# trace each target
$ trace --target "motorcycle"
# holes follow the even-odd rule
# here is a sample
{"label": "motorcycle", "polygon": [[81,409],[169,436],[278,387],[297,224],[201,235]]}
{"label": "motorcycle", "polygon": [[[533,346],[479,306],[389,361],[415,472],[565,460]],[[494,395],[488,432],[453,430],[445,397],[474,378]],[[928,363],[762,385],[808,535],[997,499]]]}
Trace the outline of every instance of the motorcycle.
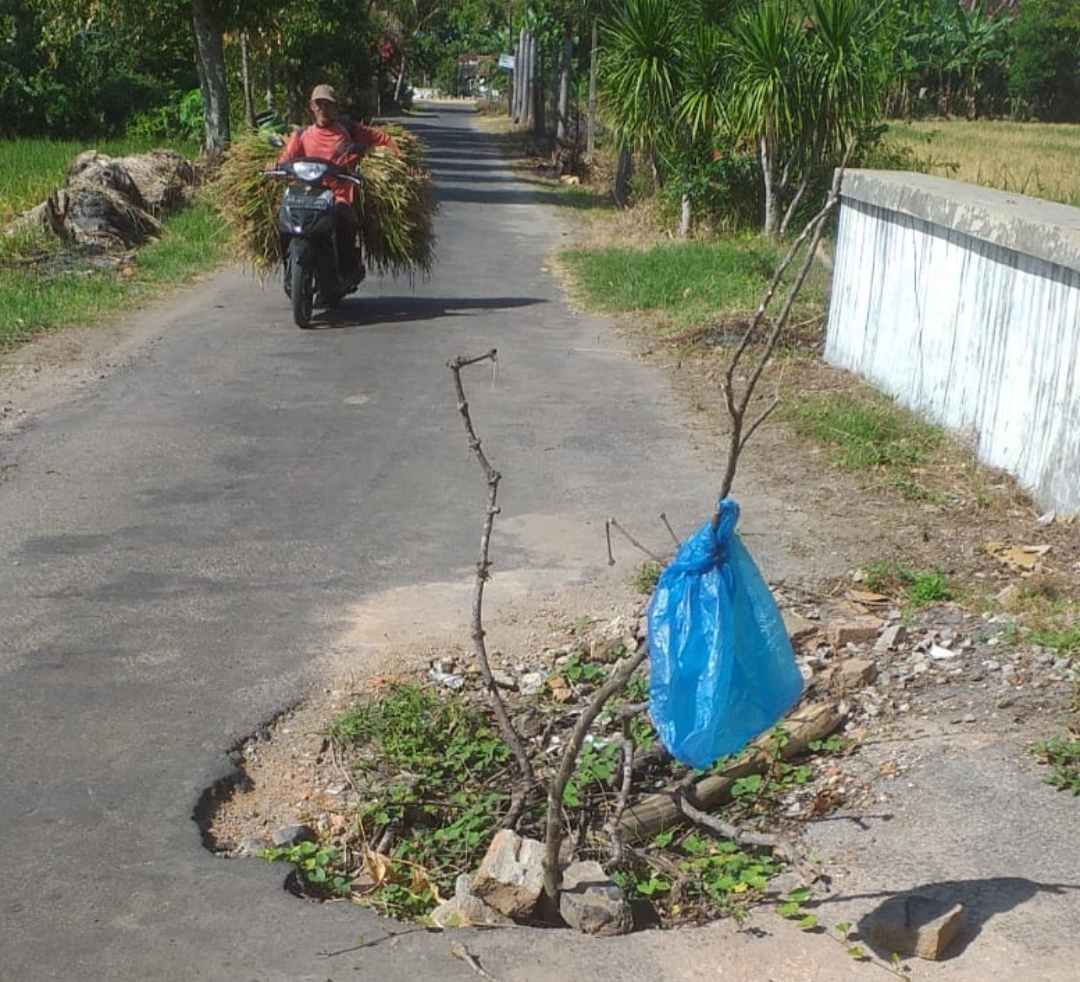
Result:
{"label": "motorcycle", "polygon": [[280,254],[283,262],[283,288],[291,303],[293,319],[298,327],[309,328],[315,305],[330,306],[357,289],[359,282],[346,279],[342,274],[341,259],[343,248],[353,248],[355,244],[339,243],[333,189],[334,181],[346,181],[359,186],[361,179],[347,167],[331,161],[315,158],[296,158],[265,170],[264,176],[288,181],[277,218]]}

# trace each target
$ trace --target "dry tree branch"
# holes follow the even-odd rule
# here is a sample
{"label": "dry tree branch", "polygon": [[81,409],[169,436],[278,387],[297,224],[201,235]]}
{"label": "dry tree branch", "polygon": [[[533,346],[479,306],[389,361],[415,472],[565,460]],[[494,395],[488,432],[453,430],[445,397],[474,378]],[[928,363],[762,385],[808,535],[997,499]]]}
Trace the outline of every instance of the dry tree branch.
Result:
{"label": "dry tree branch", "polygon": [[752,832],[721,820],[696,807],[688,800],[681,788],[676,793],[676,799],[681,811],[690,821],[711,831],[721,837],[737,844],[771,849],[773,853],[792,864],[798,859],[800,854],[794,847],[779,837],[769,834]]}
{"label": "dry tree branch", "polygon": [[[810,271],[828,219],[838,203],[841,181],[847,162],[847,154],[834,174],[833,182],[823,207],[807,224],[793,242],[775,271],[750,323],[730,359],[723,381],[724,398],[732,424],[726,468],[720,491],[720,499],[727,497],[733,483],[740,454],[750,437],[779,404],[775,401],[744,430],[747,410],[757,384],[788,322],[793,305]],[[796,275],[787,292],[780,313],[774,322],[740,395],[736,396],[735,373],[764,319],[785,274],[809,238],[810,242]],[[713,528],[719,527],[719,509],[713,516]]]}
{"label": "dry tree branch", "polygon": [[[492,467],[483,451],[481,443],[474,429],[461,376],[463,368],[485,361],[497,362],[497,349],[493,349],[481,355],[471,358],[457,357],[449,360],[446,365],[453,373],[458,402],[458,409],[463,419],[470,448],[484,473],[488,488],[488,494],[476,572],[476,579],[472,607],[472,634],[477,662],[501,731],[517,760],[522,777],[530,789],[535,782],[533,767],[522,741],[511,721],[504,702],[493,677],[488,659],[482,617],[482,603],[485,584],[490,576],[489,546],[495,515],[499,513],[497,498],[501,474]],[[514,801],[520,803],[528,789],[514,796]],[[512,802],[511,811],[517,810]]]}
{"label": "dry tree branch", "polygon": [[571,733],[557,771],[549,784],[545,831],[544,882],[544,896],[553,904],[557,897],[559,882],[558,854],[561,842],[560,819],[563,794],[575,768],[580,751],[591,726],[612,696],[624,687],[633,673],[645,660],[648,654],[648,644],[641,644],[637,652],[622,661],[611,675],[597,691],[595,697],[582,711]]}
{"label": "dry tree branch", "polygon": [[613,528],[623,535],[631,544],[655,562],[662,564],[663,560],[634,538],[627,530],[623,528],[615,518],[608,518],[605,522],[605,530],[607,539],[609,560],[609,565],[614,565],[615,561],[612,553],[611,544],[611,530]]}

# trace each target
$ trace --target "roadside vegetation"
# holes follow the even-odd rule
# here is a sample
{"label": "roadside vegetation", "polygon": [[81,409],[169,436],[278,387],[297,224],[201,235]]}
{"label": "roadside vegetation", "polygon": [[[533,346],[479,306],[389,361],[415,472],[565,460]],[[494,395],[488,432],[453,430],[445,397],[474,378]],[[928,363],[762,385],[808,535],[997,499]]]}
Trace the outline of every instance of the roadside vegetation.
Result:
{"label": "roadside vegetation", "polygon": [[[626,0],[610,5],[539,2],[390,3],[378,14],[363,6],[331,3],[333,30],[294,4],[198,5],[202,34],[222,42],[197,48],[186,4],[143,5],[15,0],[20,25],[0,45],[2,76],[20,81],[0,89],[0,217],[5,223],[59,186],[71,157],[91,144],[113,155],[168,144],[214,164],[236,130],[254,127],[258,109],[299,124],[311,84],[328,78],[355,98],[356,115],[370,117],[410,106],[409,83],[450,91],[486,89],[507,129],[533,144],[536,180],[590,231],[558,261],[576,303],[615,316],[644,345],[696,364],[702,377],[717,379],[742,337],[764,357],[765,376],[784,397],[769,422],[897,503],[977,523],[1007,497],[961,446],[861,385],[824,380],[819,358],[828,292],[827,265],[811,266],[779,343],[766,349],[772,314],[755,321],[755,311],[793,234],[818,210],[838,166],[904,167],[1078,204],[1080,176],[1070,165],[1080,141],[1080,24],[1072,0],[1025,0],[1018,13],[954,0],[887,0],[879,6],[852,0],[784,0],[749,4]],[[518,829],[542,839],[554,813],[582,856],[611,856],[603,831],[624,811],[628,790],[670,789],[688,776],[660,751],[644,713],[623,711],[645,697],[643,677],[633,673],[606,702],[556,801],[512,801],[506,789],[516,750],[477,699],[404,682],[390,685],[331,724],[325,735],[363,801],[338,836],[268,850],[265,858],[294,864],[301,893],[358,898],[394,916],[422,919],[476,859],[512,809]],[[818,815],[839,803],[825,794],[802,798],[828,757],[850,749],[829,734],[795,750],[791,733],[781,726],[735,760],[719,760],[704,776],[726,781],[720,831],[680,820],[651,831],[609,865],[617,882],[666,926],[742,914],[784,864],[775,850],[743,841],[730,830],[783,831],[794,803]],[[201,203],[168,219],[160,240],[128,257],[71,256],[43,237],[6,236],[0,250],[0,346],[53,328],[91,323],[148,300],[228,258],[222,222]],[[1040,644],[1068,659],[1080,651],[1080,613],[1075,596],[1045,580],[1003,598],[981,590],[977,573],[890,555],[866,566],[861,583],[910,610],[947,602],[1006,612]],[[584,645],[567,647],[553,668],[565,698],[545,694],[511,704],[517,719],[542,713],[532,790],[552,781],[579,718],[616,671]],[[519,112],[499,101],[496,59],[519,30],[537,44],[537,77],[566,83]],[[1076,743],[1064,738],[1035,745],[1057,787],[1076,792]],[[485,52],[475,75],[465,78],[459,55]],[[643,565],[636,583],[650,591],[661,564]],[[787,912],[802,917],[797,894]]]}

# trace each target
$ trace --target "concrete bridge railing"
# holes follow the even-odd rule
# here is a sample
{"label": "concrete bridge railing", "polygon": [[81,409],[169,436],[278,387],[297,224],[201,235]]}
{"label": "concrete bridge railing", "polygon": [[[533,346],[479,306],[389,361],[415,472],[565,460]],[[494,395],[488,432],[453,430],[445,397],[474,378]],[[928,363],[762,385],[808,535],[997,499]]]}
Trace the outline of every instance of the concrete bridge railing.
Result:
{"label": "concrete bridge railing", "polygon": [[1013,475],[1043,508],[1065,514],[1080,513],[1080,209],[920,174],[854,170],[844,176],[825,353],[828,363],[857,373],[906,406],[948,429],[972,434],[979,460]]}

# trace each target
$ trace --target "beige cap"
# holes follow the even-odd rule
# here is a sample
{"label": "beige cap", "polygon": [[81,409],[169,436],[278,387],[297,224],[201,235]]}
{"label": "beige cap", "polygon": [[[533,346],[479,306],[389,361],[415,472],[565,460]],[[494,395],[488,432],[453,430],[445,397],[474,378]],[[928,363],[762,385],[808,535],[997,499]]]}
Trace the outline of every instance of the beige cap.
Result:
{"label": "beige cap", "polygon": [[314,87],[311,94],[311,101],[325,100],[336,104],[338,100],[334,89],[329,84],[319,84]]}

